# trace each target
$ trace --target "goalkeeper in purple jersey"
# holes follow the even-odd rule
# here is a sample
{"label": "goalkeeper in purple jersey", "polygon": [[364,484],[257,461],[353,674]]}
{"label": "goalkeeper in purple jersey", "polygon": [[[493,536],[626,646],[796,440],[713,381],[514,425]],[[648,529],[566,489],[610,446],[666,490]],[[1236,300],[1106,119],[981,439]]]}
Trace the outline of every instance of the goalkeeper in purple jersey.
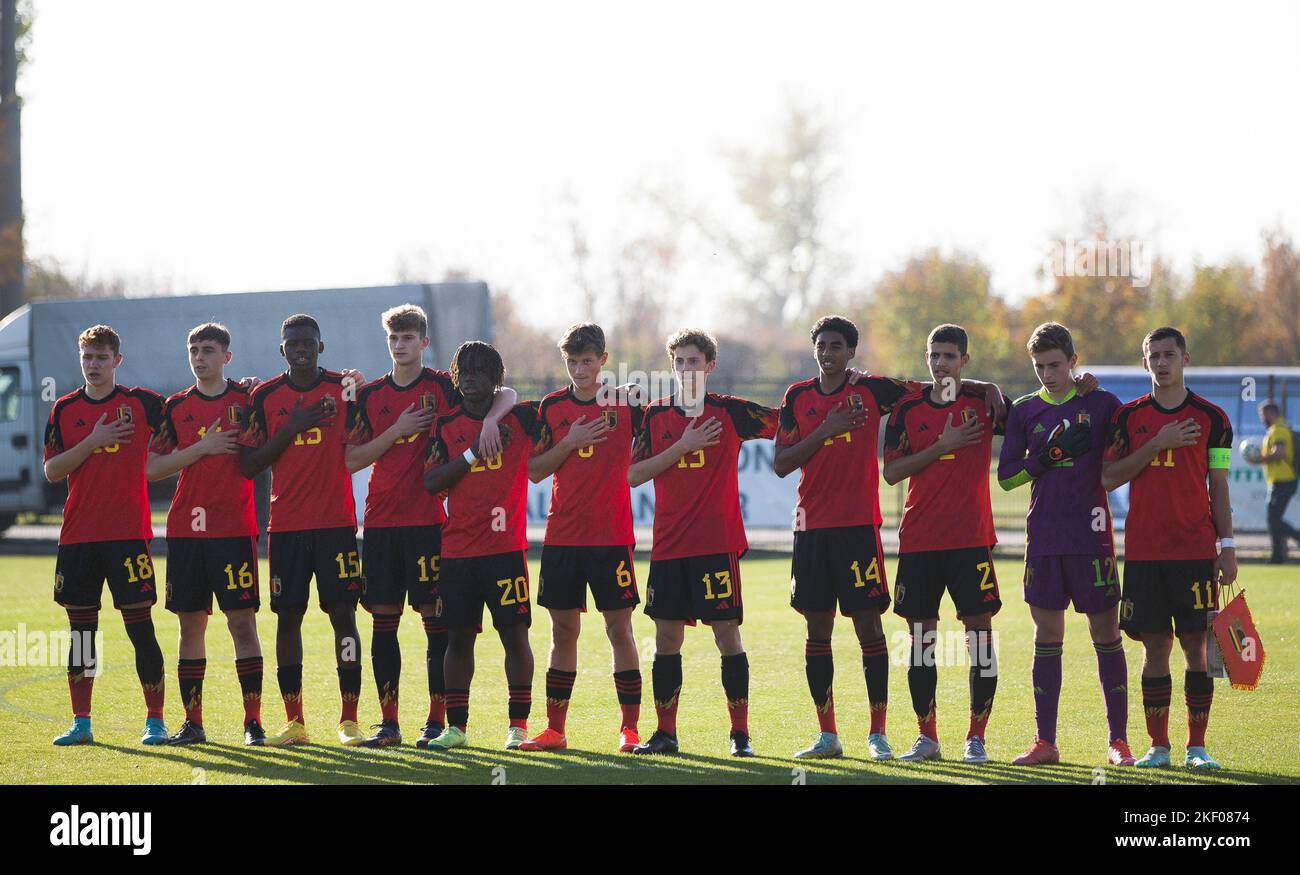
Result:
{"label": "goalkeeper in purple jersey", "polygon": [[1120,591],[1114,555],[1111,516],[1101,474],[1107,425],[1121,402],[1113,393],[1099,390],[1077,395],[1071,373],[1077,362],[1070,331],[1060,324],[1046,323],[1035,329],[1027,345],[1042,390],[1016,400],[1009,411],[997,476],[1004,491],[1030,483],[1024,590],[1035,627],[1032,673],[1037,735],[1031,747],[1013,762],[1018,765],[1059,763],[1056,728],[1062,674],[1062,656],[1066,608],[1072,603],[1076,612],[1086,614],[1097,659],[1109,731],[1108,762],[1127,767],[1135,763],[1127,742],[1127,668],[1118,622]]}

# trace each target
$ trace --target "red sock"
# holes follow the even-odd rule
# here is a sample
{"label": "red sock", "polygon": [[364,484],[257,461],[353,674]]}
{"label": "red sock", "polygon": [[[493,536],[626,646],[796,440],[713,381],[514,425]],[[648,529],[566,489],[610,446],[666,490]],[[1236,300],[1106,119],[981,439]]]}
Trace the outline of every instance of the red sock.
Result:
{"label": "red sock", "polygon": [[86,674],[82,671],[75,675],[70,673],[67,675],[72,709],[74,716],[90,718],[94,677]]}
{"label": "red sock", "polygon": [[564,735],[567,712],[577,672],[554,669],[548,669],[545,680],[546,696],[546,708],[548,728],[560,735]]}
{"label": "red sock", "polygon": [[165,695],[165,678],[160,678],[158,682],[153,684],[145,683],[141,684],[146,706],[146,717],[163,719]]}
{"label": "red sock", "polygon": [[655,707],[657,718],[657,729],[674,735],[676,730],[676,717],[680,692],[680,688],[674,692],[671,699],[665,702],[655,700]]}
{"label": "red sock", "polygon": [[639,720],[642,694],[642,678],[639,669],[634,669],[614,673],[614,678],[616,693],[620,708],[621,720],[620,729],[629,729],[636,731]]}
{"label": "red sock", "polygon": [[932,700],[928,714],[923,718],[918,718],[918,725],[920,733],[933,740],[938,741],[937,728],[937,716],[935,704]]}
{"label": "red sock", "polygon": [[[75,717],[90,717],[94,675],[98,667],[95,652],[95,638],[98,628],[98,607],[84,608],[68,607],[67,611],[71,638],[68,656],[68,684],[72,710]],[[91,667],[91,673],[87,673],[86,668]]]}
{"label": "red sock", "polygon": [[285,700],[285,718],[291,723],[296,720],[306,726],[308,721],[303,719],[303,694],[302,689],[295,693],[282,694],[281,698]]}
{"label": "red sock", "polygon": [[742,732],[748,735],[748,727],[747,723],[748,713],[748,699],[740,700],[727,700],[728,713],[730,721],[731,731],[737,731]]}
{"label": "red sock", "polygon": [[870,727],[869,734],[884,734],[886,725],[887,705],[886,701],[878,703],[872,703],[870,707]]}
{"label": "red sock", "polygon": [[980,712],[970,712],[968,732],[967,738],[975,737],[984,738],[988,721],[990,717],[991,709]]}
{"label": "red sock", "polygon": [[427,720],[429,722],[434,722],[445,725],[446,721],[446,714],[447,700],[445,694],[435,694],[430,696],[429,710]]}
{"label": "red sock", "polygon": [[202,726],[202,685],[205,677],[206,659],[180,659],[178,667],[178,683],[183,702],[186,719],[197,726]]}
{"label": "red sock", "polygon": [[245,723],[255,720],[261,722],[261,709],[263,670],[263,661],[260,656],[239,658],[235,660],[236,672],[241,691]]}
{"label": "red sock", "polygon": [[824,706],[815,706],[820,731],[837,734],[833,695],[827,697]]}
{"label": "red sock", "polygon": [[1143,676],[1141,681],[1144,711],[1148,732],[1153,746],[1170,748],[1168,732],[1169,709],[1172,691],[1171,676],[1165,675],[1158,677]]}

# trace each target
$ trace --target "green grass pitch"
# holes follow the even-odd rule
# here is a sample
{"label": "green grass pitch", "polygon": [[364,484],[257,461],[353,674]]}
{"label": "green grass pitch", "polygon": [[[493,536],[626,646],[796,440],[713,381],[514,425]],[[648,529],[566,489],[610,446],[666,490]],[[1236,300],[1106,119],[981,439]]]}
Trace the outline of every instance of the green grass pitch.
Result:
{"label": "green grass pitch", "polygon": [[[210,743],[190,748],[144,748],[138,742],[144,712],[131,649],[116,611],[102,611],[106,669],[94,686],[94,747],[57,749],[49,741],[69,723],[65,671],[56,665],[13,665],[15,654],[0,654],[0,765],[12,783],[509,783],[945,783],[1296,783],[1300,775],[1294,730],[1295,688],[1300,679],[1300,618],[1294,568],[1243,564],[1241,575],[1268,654],[1262,686],[1254,692],[1238,691],[1218,680],[1208,739],[1210,751],[1226,766],[1218,775],[1192,775],[1178,767],[1153,773],[1098,767],[1104,762],[1106,731],[1094,659],[1082,617],[1069,619],[1058,739],[1065,763],[1054,767],[1013,767],[1009,763],[1034,737],[1029,676],[1032,628],[1020,589],[1018,561],[1000,560],[1004,608],[996,619],[1001,677],[987,740],[993,763],[968,767],[959,762],[966,725],[967,673],[965,666],[940,666],[938,698],[939,737],[948,761],[920,766],[866,761],[867,712],[859,652],[849,624],[841,618],[835,637],[837,718],[846,756],[834,761],[795,762],[790,755],[811,741],[817,728],[803,673],[803,622],[788,606],[789,559],[755,558],[742,562],[747,619],[742,630],[751,665],[750,723],[758,758],[737,761],[727,756],[727,723],[716,650],[706,626],[687,631],[679,725],[682,756],[644,759],[613,753],[618,721],[608,648],[597,613],[587,614],[568,728],[570,750],[557,755],[501,751],[507,722],[501,645],[490,630],[479,641],[469,731],[471,748],[447,754],[421,752],[412,745],[425,716],[424,638],[418,620],[408,610],[401,628],[404,665],[401,714],[407,744],[386,750],[343,749],[334,738],[338,704],[331,635],[326,617],[313,607],[306,622],[305,710],[313,745],[282,750],[244,748],[231,642],[219,613],[210,620],[204,715]],[[0,633],[65,631],[65,616],[50,599],[53,557],[5,557],[0,563]],[[898,753],[916,736],[902,659],[903,622],[890,613],[884,620],[891,647],[889,738]],[[264,606],[258,621],[267,662],[263,714],[269,733],[283,723],[274,670],[274,618]],[[169,729],[182,722],[175,677],[177,626],[173,616],[158,607],[154,615],[167,666]],[[542,611],[536,616],[531,635],[537,662],[531,731],[545,726],[543,682],[550,624]],[[1129,739],[1138,755],[1147,747],[1139,696],[1140,646],[1125,639],[1130,675]],[[649,667],[653,623],[638,611],[634,626],[642,651],[645,693],[641,724],[643,739],[653,728]],[[1181,656],[1175,651],[1171,734],[1180,763],[1185,732]],[[378,722],[378,711],[367,648],[361,722]],[[940,632],[959,629],[947,600]],[[368,616],[359,617],[366,649],[370,636]]]}

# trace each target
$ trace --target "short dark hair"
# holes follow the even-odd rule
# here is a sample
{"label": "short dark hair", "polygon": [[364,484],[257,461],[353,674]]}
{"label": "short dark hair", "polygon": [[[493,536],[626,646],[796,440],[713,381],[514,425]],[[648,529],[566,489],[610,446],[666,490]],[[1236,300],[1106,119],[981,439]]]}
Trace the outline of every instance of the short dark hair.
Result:
{"label": "short dark hair", "polygon": [[1053,350],[1061,350],[1067,358],[1072,357],[1075,353],[1071,334],[1065,326],[1054,322],[1046,322],[1035,328],[1027,344],[1027,348],[1030,354],[1047,352]]}
{"label": "short dark hair", "polygon": [[927,344],[940,343],[952,343],[956,345],[963,356],[968,353],[968,334],[962,327],[955,324],[945,323],[934,328],[928,337]]}
{"label": "short dark hair", "polygon": [[309,315],[303,313],[299,313],[290,316],[283,321],[281,328],[281,333],[282,337],[289,328],[304,326],[314,330],[318,338],[321,334],[319,326],[315,319]]}
{"label": "short dark hair", "polygon": [[1272,411],[1280,414],[1280,409],[1278,404],[1272,399],[1267,399],[1261,403],[1258,408],[1259,412]]}
{"label": "short dark hair", "polygon": [[605,336],[602,328],[594,322],[585,322],[572,325],[564,332],[558,344],[558,348],[566,355],[577,355],[589,350],[598,355],[603,354],[606,350]]}
{"label": "short dark hair", "polygon": [[856,348],[859,341],[859,332],[855,324],[844,316],[831,315],[820,318],[813,327],[810,334],[810,339],[815,344],[818,335],[826,331],[836,332],[842,335],[849,348]]}
{"label": "short dark hair", "polygon": [[196,343],[205,340],[209,340],[217,342],[223,350],[228,350],[231,342],[231,336],[228,329],[223,324],[215,322],[208,322],[197,326],[191,330],[187,338],[187,345]]}
{"label": "short dark hair", "polygon": [[461,372],[481,372],[487,375],[495,387],[500,387],[504,384],[505,370],[503,361],[498,351],[491,345],[483,341],[466,341],[457,348],[453,355],[450,367],[450,374],[454,386],[459,389]]}
{"label": "short dark hair", "polygon": [[686,328],[680,330],[668,338],[666,348],[668,354],[671,358],[677,348],[684,345],[694,345],[704,354],[707,362],[716,361],[718,350],[717,341],[708,333],[702,330]]}
{"label": "short dark hair", "polygon": [[427,336],[427,315],[422,308],[414,304],[403,304],[381,313],[381,323],[388,332],[408,331],[416,331],[422,339]]}
{"label": "short dark hair", "polygon": [[1176,328],[1169,326],[1164,326],[1153,330],[1144,337],[1142,344],[1144,356],[1152,342],[1173,338],[1182,353],[1187,353],[1187,344],[1184,335]]}

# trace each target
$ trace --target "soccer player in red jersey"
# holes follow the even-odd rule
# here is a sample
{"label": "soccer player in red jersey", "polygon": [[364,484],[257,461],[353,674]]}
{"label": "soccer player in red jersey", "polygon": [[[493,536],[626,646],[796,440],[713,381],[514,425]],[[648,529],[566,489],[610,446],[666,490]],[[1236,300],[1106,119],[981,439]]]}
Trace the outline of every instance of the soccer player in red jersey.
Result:
{"label": "soccer player in red jersey", "polygon": [[255,513],[253,483],[239,474],[238,437],[248,419],[249,391],[244,384],[225,378],[224,369],[231,359],[229,330],[217,323],[207,323],[190,330],[187,340],[189,362],[196,384],[169,397],[164,407],[161,428],[151,444],[146,471],[150,482],[180,474],[167,522],[166,608],[177,614],[180,628],[178,677],[186,718],[180,730],[169,740],[174,746],[206,741],[202,712],[203,683],[206,669],[205,635],[213,597],[226,616],[235,651],[235,667],[243,701],[245,744],[264,745],[266,735],[260,723],[263,665],[255,614],[260,605],[257,547],[258,526]]}
{"label": "soccer player in red jersey", "polygon": [[424,486],[431,496],[447,492],[447,518],[442,531],[442,562],[438,586],[449,637],[444,668],[447,688],[447,728],[428,745],[430,749],[445,750],[466,745],[470,686],[474,672],[474,648],[486,603],[505,651],[509,725],[505,749],[517,749],[527,740],[526,725],[530,711],[534,660],[527,635],[532,619],[526,551],[527,464],[536,434],[536,404],[518,403],[497,427],[503,449],[488,456],[483,439],[484,420],[504,380],[505,368],[498,351],[484,341],[466,341],[455,351],[450,371],[453,386],[462,396],[462,407],[438,419],[425,463]]}
{"label": "soccer player in red jersey", "polygon": [[961,371],[969,362],[967,334],[960,326],[946,324],[934,328],[927,341],[927,360],[933,384],[898,401],[886,430],[884,479],[892,485],[909,478],[907,497],[899,532],[900,552],[895,589],[895,612],[908,620],[912,639],[909,651],[908,685],[921,732],[915,744],[900,760],[913,761],[942,758],[935,723],[936,645],[939,602],[946,588],[966,629],[970,661],[970,719],[963,759],[967,762],[987,762],[984,737],[996,690],[997,670],[991,627],[992,617],[1001,607],[991,548],[995,541],[989,490],[992,434],[1001,431],[1002,421],[990,417],[983,396],[961,384]]}
{"label": "soccer player in red jersey", "polygon": [[613,676],[620,712],[619,752],[628,752],[640,742],[637,732],[642,681],[631,621],[633,608],[639,603],[632,554],[634,539],[627,474],[634,434],[642,419],[642,406],[630,402],[627,393],[601,385],[600,374],[608,359],[603,330],[593,322],[572,325],[558,343],[572,384],[545,397],[540,404],[537,442],[527,470],[534,483],[553,476],[536,602],[548,610],[552,621],[552,643],[546,679],[547,729],[520,747],[524,750],[557,750],[566,748],[565,721],[576,675],[578,638],[589,585],[613,651]]}
{"label": "soccer player in red jersey", "polygon": [[731,726],[730,741],[732,756],[753,756],[748,725],[749,666],[739,631],[744,612],[738,560],[748,550],[739,501],[737,462],[742,441],[775,436],[778,411],[743,399],[706,392],[707,375],[716,367],[717,343],[707,332],[685,328],[668,339],[667,352],[678,382],[677,395],[649,404],[636,440],[627,479],[632,487],[653,479],[655,487],[654,532],[645,611],[656,623],[656,647],[651,679],[659,726],[649,740],[633,749],[638,754],[677,753],[676,716],[682,680],[681,650],[685,626],[700,620],[711,627],[721,658],[721,674]]}
{"label": "soccer player in red jersey", "polygon": [[165,744],[168,738],[163,719],[164,693],[163,657],[154,632],[150,609],[157,599],[155,573],[147,543],[153,538],[145,472],[150,433],[157,433],[162,422],[163,398],[149,389],[116,385],[115,372],[123,360],[119,335],[107,324],[86,328],[77,341],[85,385],[57,400],[52,409],[44,435],[44,472],[49,483],[69,479],[55,572],[54,598],[68,613],[72,639],[67,670],[74,724],[53,742],[60,746],[93,743],[90,713],[93,683],[97,670],[95,643],[103,583],[107,579],[115,608],[120,610],[136,655],[136,670],[143,690],[147,714],[142,743]]}
{"label": "soccer player in red jersey", "polygon": [[807,621],[805,668],[821,731],[813,746],[794,755],[798,758],[834,758],[843,754],[835,723],[831,642],[836,606],[852,621],[860,644],[871,719],[868,747],[873,760],[893,757],[885,733],[888,692],[888,653],[880,617],[890,603],[879,530],[882,521],[878,495],[877,436],[881,421],[904,395],[921,387],[921,383],[858,374],[848,367],[857,352],[859,329],[845,317],[829,316],[818,321],[810,333],[819,376],[789,386],[780,409],[774,469],[781,478],[801,468],[795,523],[791,604]]}
{"label": "soccer player in red jersey", "polygon": [[1145,768],[1170,766],[1168,719],[1172,688],[1169,659],[1177,635],[1187,664],[1184,682],[1188,729],[1185,766],[1197,769],[1221,768],[1205,749],[1205,736],[1213,694],[1213,682],[1207,673],[1206,640],[1210,612],[1218,608],[1218,587],[1231,585],[1237,576],[1228,477],[1233,431],[1225,412],[1186,387],[1183,370],[1190,360],[1184,336],[1174,327],[1161,327],[1149,333],[1143,341],[1143,364],[1152,379],[1152,392],[1118,408],[1111,421],[1102,476],[1107,491],[1130,482],[1129,511],[1125,523],[1125,562],[1119,627],[1143,644],[1142,695],[1151,748],[1135,765]]}
{"label": "soccer player in red jersey", "polygon": [[[350,473],[371,465],[364,520],[363,556],[366,584],[360,603],[373,615],[372,663],[382,716],[376,732],[366,739],[366,746],[382,747],[401,743],[398,708],[401,662],[398,628],[405,601],[421,616],[427,640],[426,661],[430,705],[426,723],[416,746],[423,749],[444,730],[445,688],[443,669],[447,640],[438,591],[442,525],[446,517],[441,501],[423,489],[422,470],[434,420],[458,408],[461,400],[448,372],[423,367],[423,352],[429,345],[427,316],[421,307],[407,303],[384,312],[380,318],[393,364],[391,372],[361,388],[350,420],[346,461]],[[494,454],[501,449],[497,423],[516,403],[516,391],[502,387],[485,419],[485,442]]]}
{"label": "soccer player in red jersey", "polygon": [[346,417],[361,376],[318,368],[318,357],[325,349],[317,322],[307,314],[294,314],[282,323],[280,350],[289,370],[253,389],[247,425],[241,434],[240,471],[249,480],[269,467],[272,472],[271,514],[268,528],[272,610],[277,616],[277,678],[287,717],[285,728],[265,740],[268,746],[307,743],[302,696],[302,621],[309,601],[311,579],[315,577],[321,608],[328,613],[334,632],[341,704],[338,738],[343,745],[356,746],[366,741],[356,721],[361,684],[360,640],[354,613],[363,586],[350,475],[345,464]]}

